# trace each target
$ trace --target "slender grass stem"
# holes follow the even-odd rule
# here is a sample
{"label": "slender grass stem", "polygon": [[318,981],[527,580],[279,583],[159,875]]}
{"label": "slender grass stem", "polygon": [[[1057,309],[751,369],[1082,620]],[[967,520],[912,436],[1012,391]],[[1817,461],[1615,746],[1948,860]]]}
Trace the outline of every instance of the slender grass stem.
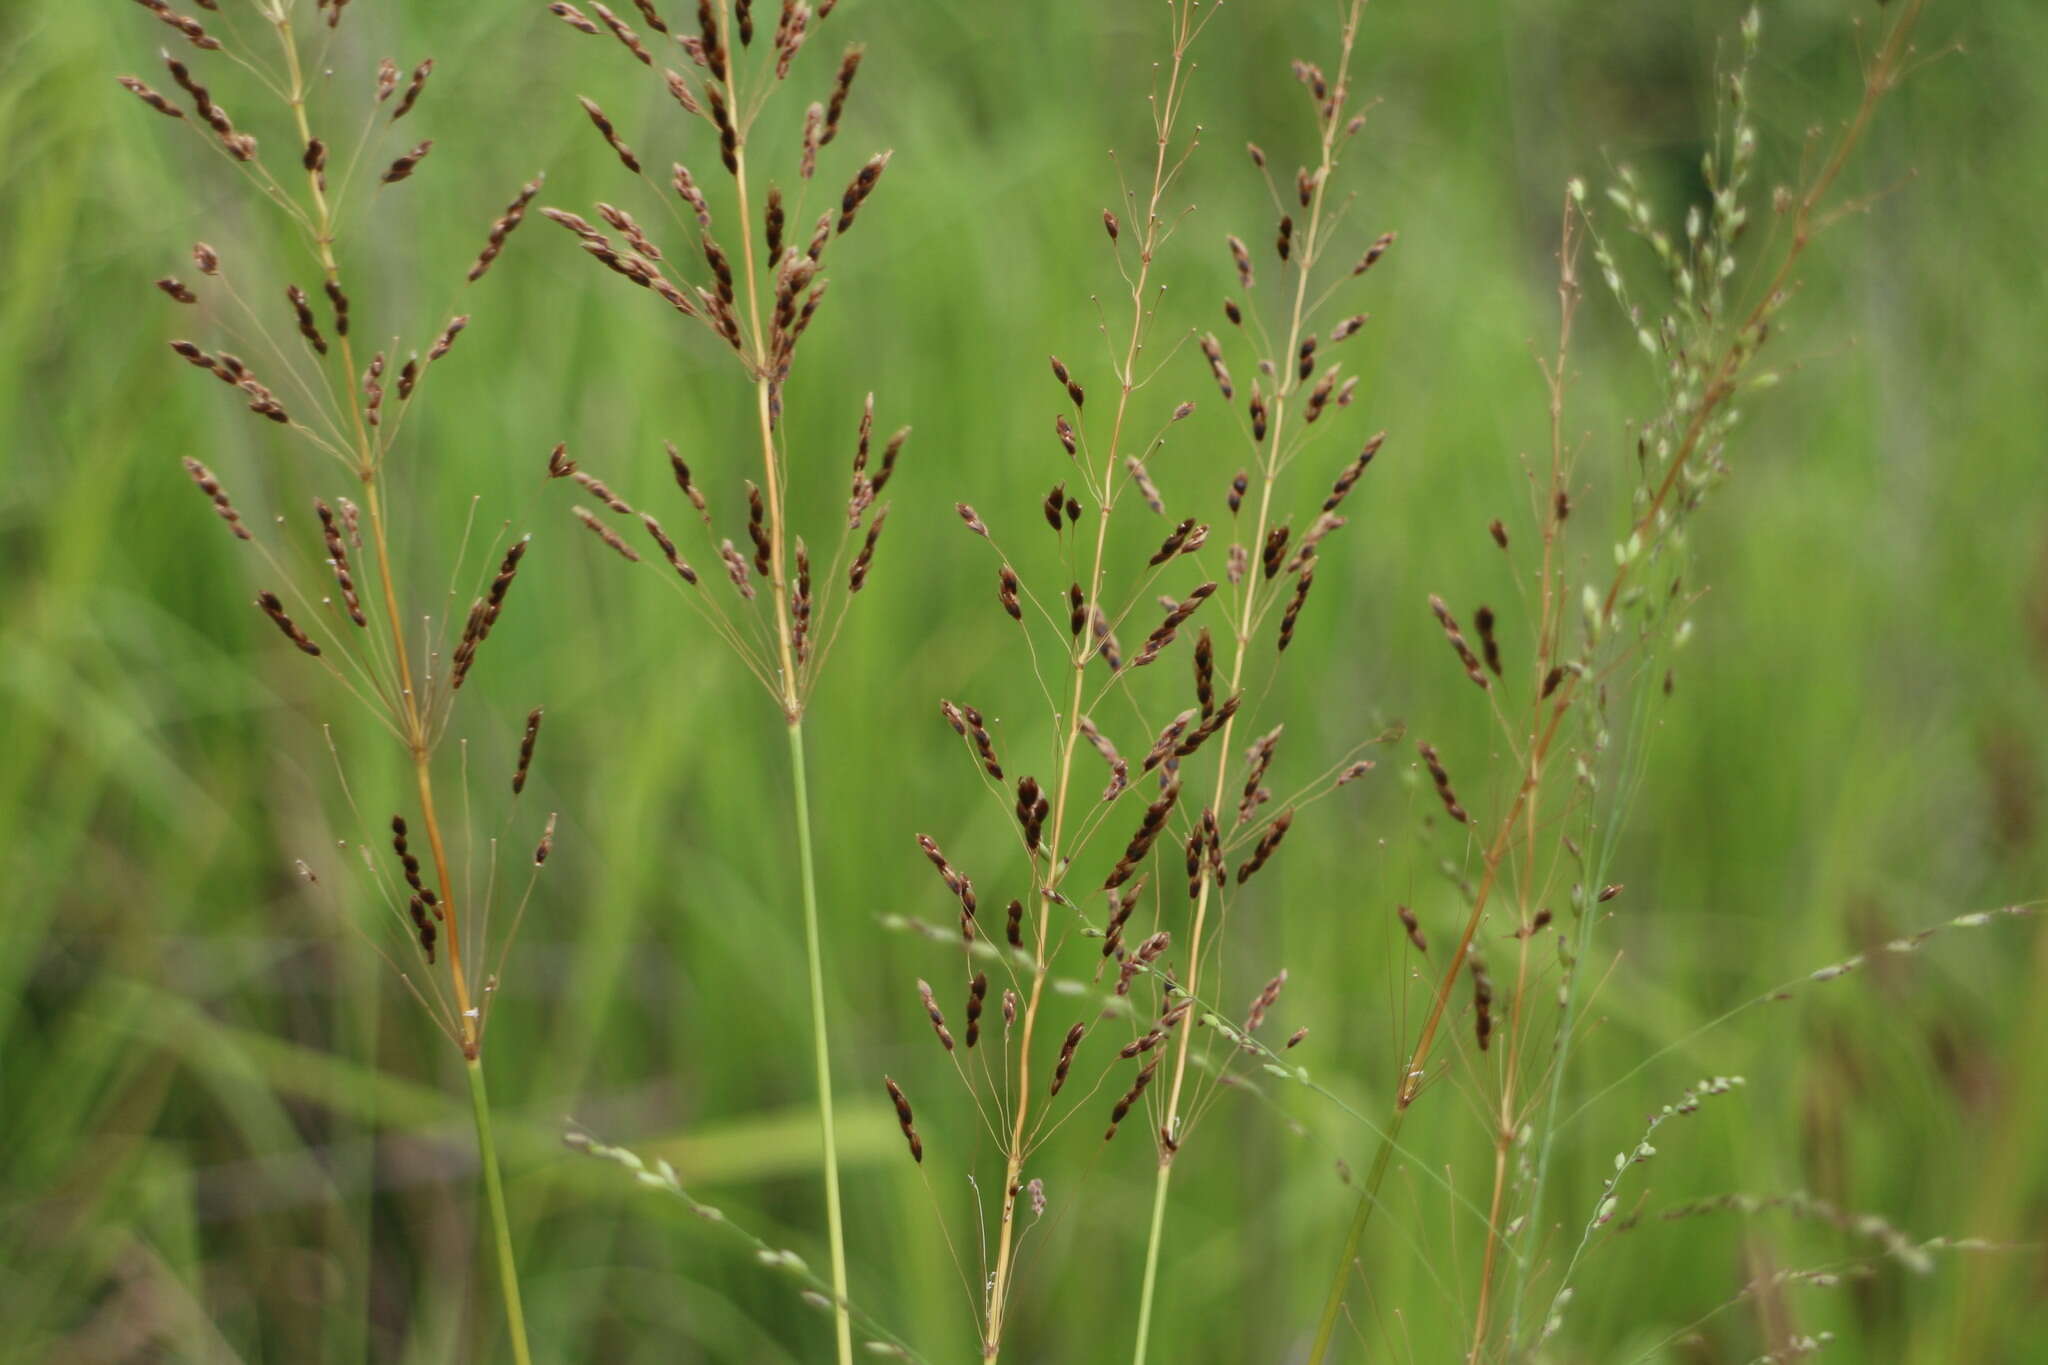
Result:
{"label": "slender grass stem", "polygon": [[1398,1144],[1398,1137],[1407,1108],[1398,1106],[1390,1117],[1347,1234],[1345,1244],[1319,1321],[1316,1335],[1308,1358],[1311,1365],[1319,1365],[1326,1357],[1340,1316],[1352,1266],[1355,1262],[1373,1213],[1379,1202],[1379,1190]]}
{"label": "slender grass stem", "polygon": [[[1183,1028],[1175,1044],[1161,1133],[1171,1135],[1157,1167],[1153,1216],[1148,1241],[1132,1365],[1145,1365],[1171,1176],[1180,1135],[1181,1104],[1194,1030]],[[1322,246],[1322,224],[1329,178],[1336,164],[1336,133],[1342,122],[1340,107],[1323,120],[1313,202],[1297,270],[1286,344],[1278,359],[1282,362],[1295,355],[1308,315],[1308,285]],[[1271,519],[1290,397],[1300,389],[1299,380],[1289,383],[1283,366],[1275,395],[1273,431],[1263,459],[1259,511],[1249,545],[1257,547],[1264,542]],[[1234,647],[1226,695],[1240,694],[1259,597],[1255,578],[1248,580],[1234,631]],[[1198,990],[1213,883],[1204,877],[1197,892],[1189,936],[1186,990],[1191,994]],[[1351,56],[1365,0],[1352,0],[1342,31],[1341,53],[1334,86],[1338,106],[1347,96]],[[1210,809],[1221,808],[1227,787],[1236,716],[1224,723],[1218,742],[1215,792]]]}
{"label": "slender grass stem", "polygon": [[517,1365],[532,1365],[528,1342],[516,1262],[495,1147],[489,1102],[480,1059],[472,1058],[466,1062],[480,1157],[492,1227],[499,1277],[513,1355]]}
{"label": "slender grass stem", "polygon": [[823,1161],[838,1360],[851,1362],[852,1346],[828,1034],[813,847],[801,719],[788,725],[804,914],[804,923],[819,1115],[823,1141]]}
{"label": "slender grass stem", "polygon": [[1157,1276],[1172,1167],[1172,1162],[1164,1162],[1158,1169],[1147,1247],[1133,1357],[1135,1361],[1144,1361],[1147,1352],[1156,1290]]}

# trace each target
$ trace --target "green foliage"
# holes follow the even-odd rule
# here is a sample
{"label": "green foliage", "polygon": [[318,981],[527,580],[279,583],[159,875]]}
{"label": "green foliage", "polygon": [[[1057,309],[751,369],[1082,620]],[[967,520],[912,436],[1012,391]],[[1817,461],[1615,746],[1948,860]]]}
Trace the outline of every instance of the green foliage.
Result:
{"label": "green foliage", "polygon": [[[1558,1270],[1650,1117],[1705,1075],[1747,1080],[1659,1140],[1576,1266],[1555,1360],[1755,1359],[1765,1301],[1847,1360],[2025,1359],[2047,1325],[2031,1253],[1945,1252],[1926,1276],[1813,1208],[1878,1212],[1904,1236],[2026,1240],[2048,1197],[2048,1005],[2038,920],[2011,919],[1904,956],[1869,949],[2048,885],[2048,598],[2040,241],[2048,120],[2037,72],[2048,20],[2026,0],[1931,8],[1923,46],[1962,40],[1896,96],[1844,189],[1878,197],[1803,264],[1773,391],[1745,399],[1743,449],[1686,547],[1701,597],[1670,693],[1648,701],[1646,771],[1609,871],[1630,889],[1597,931],[1539,1255]],[[320,1361],[497,1359],[503,1347],[456,1055],[293,860],[325,865],[350,821],[318,723],[332,724],[356,791],[401,791],[409,775],[245,602],[256,585],[177,463],[205,459],[251,519],[306,518],[308,470],[165,351],[174,307],[151,289],[195,235],[248,254],[278,247],[216,160],[167,137],[110,76],[150,70],[165,32],[133,5],[8,6],[0,23],[0,828],[0,1358]],[[702,375],[731,363],[649,297],[621,298],[558,230],[530,223],[462,307],[474,316],[391,477],[417,528],[508,522],[535,540],[470,711],[473,762],[495,782],[535,701],[549,714],[528,802],[563,812],[557,850],[494,1004],[491,1088],[537,1359],[819,1360],[831,1321],[685,1205],[559,1146],[564,1116],[654,1162],[766,1243],[822,1267],[802,946],[779,717],[666,593],[621,577],[541,479],[548,446],[568,438],[608,475],[658,488],[671,438],[729,510],[753,464],[751,396]],[[1148,5],[845,4],[869,49],[848,125],[894,155],[809,343],[851,359],[798,372],[790,444],[832,454],[796,518],[831,525],[866,390],[917,425],[881,556],[808,720],[855,1304],[933,1361],[969,1358],[973,1304],[939,1228],[972,1228],[971,1191],[920,1179],[874,1077],[925,1063],[933,1042],[911,988],[931,948],[881,918],[944,913],[910,832],[971,782],[936,695],[1022,693],[989,576],[963,553],[953,502],[1032,515],[1052,441],[1043,364],[1105,284],[1099,213],[1118,193],[1105,146],[1139,147],[1157,22]],[[1357,410],[1392,436],[1280,676],[1299,776],[1398,720],[1452,754],[1486,754],[1488,735],[1425,604],[1503,593],[1485,527],[1526,497],[1522,454],[1546,449],[1546,390],[1531,350],[1554,332],[1557,202],[1571,175],[1602,191],[1619,165],[1665,223],[1696,197],[1725,6],[1506,5],[1483,23],[1450,8],[1369,6],[1357,86],[1382,97],[1357,148],[1355,220],[1403,235],[1377,273]],[[1236,957],[1292,969],[1281,1015],[1319,1089],[1260,1073],[1179,1161],[1152,1348],[1160,1361],[1272,1360],[1306,1341],[1355,1191],[1430,983],[1413,980],[1396,901],[1454,916],[1421,773],[1348,787],[1265,870],[1262,918],[1232,924]],[[557,204],[619,197],[574,96],[620,86],[617,48],[564,34],[543,5],[399,6],[355,0],[332,79],[363,80],[378,55],[439,61],[417,117],[436,142],[355,269],[377,311],[430,335],[505,199],[540,169]],[[1477,1247],[1441,1172],[1489,1169],[1491,1139],[1455,1073],[1408,1117],[1352,1317],[1376,1351],[1458,1359]],[[1141,1268],[1154,1161],[1134,1142],[1051,1188],[1011,1321],[1017,1360],[1119,1359]],[[1330,48],[1333,6],[1242,4],[1219,13],[1189,110],[1208,138],[1183,188],[1202,216],[1159,266],[1172,289],[1213,289],[1226,225],[1266,215],[1234,143],[1301,116],[1286,60]],[[1665,402],[1664,378],[1590,278],[1570,406],[1592,571],[1627,530],[1638,468],[1625,420]],[[1759,186],[1795,178],[1803,130],[1846,114],[1857,71],[1838,5],[1777,6],[1747,88]],[[917,1094],[926,1147],[987,1157],[971,1105]],[[974,808],[946,849],[973,867],[1012,837],[992,808]],[[1867,951],[1859,972],[1703,1027],[1782,982]],[[1774,1281],[1851,1260],[1872,1265],[1874,1292]],[[660,158],[655,100],[608,112]],[[1209,395],[1191,345],[1159,383]],[[418,580],[447,550],[423,538],[393,548]],[[1737,1195],[1715,1218],[1655,1215]],[[1461,791],[1482,822],[1502,793]],[[1540,1325],[1555,1274],[1522,1307]]]}

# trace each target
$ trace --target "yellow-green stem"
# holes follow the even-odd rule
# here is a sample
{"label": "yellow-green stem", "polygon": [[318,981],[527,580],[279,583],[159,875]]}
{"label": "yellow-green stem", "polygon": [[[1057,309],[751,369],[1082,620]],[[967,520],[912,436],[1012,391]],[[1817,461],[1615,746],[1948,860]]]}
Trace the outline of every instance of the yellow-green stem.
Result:
{"label": "yellow-green stem", "polygon": [[794,720],[788,727],[802,887],[807,965],[812,1018],[818,1104],[822,1136],[828,1229],[838,1360],[851,1362],[852,1348],[830,1061],[814,859],[801,720]]}
{"label": "yellow-green stem", "polygon": [[517,1269],[493,1135],[489,1102],[480,1059],[469,1059],[467,1067],[479,1152],[495,1246],[495,1253],[510,1340],[516,1365],[532,1365],[527,1335]]}
{"label": "yellow-green stem", "polygon": [[1329,1290],[1309,1357],[1309,1365],[1321,1365],[1327,1355],[1342,1309],[1352,1267],[1356,1260],[1373,1211],[1377,1207],[1379,1190],[1396,1146],[1406,1108],[1396,1108],[1390,1118],[1348,1231],[1345,1245]]}

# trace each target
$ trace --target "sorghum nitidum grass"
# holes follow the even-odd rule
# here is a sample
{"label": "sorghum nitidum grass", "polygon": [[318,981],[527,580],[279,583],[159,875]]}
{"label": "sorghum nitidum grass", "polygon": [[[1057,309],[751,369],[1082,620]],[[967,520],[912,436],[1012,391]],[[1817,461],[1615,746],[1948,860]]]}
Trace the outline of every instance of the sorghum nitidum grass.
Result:
{"label": "sorghum nitidum grass", "polygon": [[[596,505],[574,507],[574,515],[616,556],[656,571],[735,653],[772,699],[788,731],[799,859],[838,1360],[851,1361],[852,1343],[803,722],[811,692],[856,594],[868,583],[889,505],[883,500],[909,429],[878,440],[872,394],[855,423],[850,496],[830,560],[814,562],[810,544],[788,524],[789,480],[818,474],[816,461],[793,462],[782,420],[786,389],[801,346],[826,297],[826,250],[850,232],[890,161],[886,150],[871,155],[831,192],[814,220],[809,196],[837,138],[864,48],[848,45],[792,144],[756,147],[753,136],[762,107],[787,87],[800,54],[821,32],[835,2],[783,4],[772,26],[757,23],[749,0],[699,0],[694,25],[671,27],[650,0],[636,0],[643,32],[607,6],[554,3],[547,8],[571,30],[617,45],[626,61],[663,88],[679,120],[714,145],[725,179],[677,159],[661,180],[599,101],[580,97],[581,112],[666,224],[651,232],[627,208],[600,202],[593,214],[552,207],[543,210],[595,262],[673,313],[691,345],[729,354],[754,410],[760,482],[746,481],[744,505],[714,506],[701,481],[706,457],[694,442],[666,445],[667,473],[688,532],[675,536],[654,512],[630,504],[560,445],[548,454],[548,474],[578,483]],[[772,157],[792,173],[760,190],[762,163]],[[606,517],[621,518],[633,542]],[[657,237],[684,245],[665,252]]]}
{"label": "sorghum nitidum grass", "polygon": [[[243,21],[205,0],[206,22],[152,0],[138,2],[186,41],[161,57],[173,94],[128,75],[119,81],[149,108],[189,129],[288,222],[309,277],[270,279],[258,252],[228,253],[202,242],[191,249],[192,279],[164,276],[156,286],[208,341],[172,340],[174,354],[223,383],[249,412],[323,458],[322,470],[349,489],[318,497],[304,515],[276,519],[277,547],[251,525],[211,467],[188,455],[184,468],[233,536],[257,554],[264,579],[254,603],[289,644],[368,711],[410,762],[415,796],[348,850],[363,872],[363,895],[386,908],[378,923],[397,938],[376,946],[466,1062],[512,1349],[522,1363],[529,1353],[481,1066],[490,1015],[511,933],[501,934],[493,961],[490,924],[497,888],[498,838],[463,828],[454,832],[484,845],[482,877],[457,877],[479,862],[452,837],[433,783],[460,692],[507,605],[529,546],[525,537],[476,547],[468,524],[451,536],[413,527],[415,537],[455,545],[450,581],[475,580],[474,599],[417,597],[401,588],[391,541],[411,506],[388,495],[386,476],[415,403],[470,321],[463,313],[434,322],[417,348],[358,354],[357,341],[372,326],[353,306],[357,283],[343,265],[347,228],[377,229],[389,216],[385,200],[425,164],[434,142],[412,136],[435,63],[425,59],[407,71],[387,57],[362,84],[324,73],[345,5],[329,0],[316,9],[328,32],[300,33],[289,0],[249,0]],[[524,185],[489,230],[467,278],[473,284],[490,269],[540,187]],[[516,752],[502,756],[515,806],[527,785],[543,714],[533,709]],[[268,96],[275,107],[252,123],[236,119],[214,86],[220,76]],[[532,832],[530,867],[510,913],[515,929],[553,842],[553,815]],[[347,790],[351,807],[368,794]]]}

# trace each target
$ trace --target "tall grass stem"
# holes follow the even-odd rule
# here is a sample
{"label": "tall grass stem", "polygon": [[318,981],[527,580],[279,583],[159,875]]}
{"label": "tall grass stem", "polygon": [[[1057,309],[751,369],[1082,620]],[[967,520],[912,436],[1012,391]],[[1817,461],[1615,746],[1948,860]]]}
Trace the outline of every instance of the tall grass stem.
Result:
{"label": "tall grass stem", "polygon": [[838,1361],[848,1365],[853,1358],[839,1177],[815,869],[802,724],[799,718],[788,725],[804,914],[804,923],[819,1112],[823,1143],[823,1159]]}
{"label": "tall grass stem", "polygon": [[472,1057],[466,1064],[473,1107],[480,1162],[484,1178],[509,1337],[516,1365],[532,1365],[515,1256],[495,1146],[489,1103],[481,1061]]}

